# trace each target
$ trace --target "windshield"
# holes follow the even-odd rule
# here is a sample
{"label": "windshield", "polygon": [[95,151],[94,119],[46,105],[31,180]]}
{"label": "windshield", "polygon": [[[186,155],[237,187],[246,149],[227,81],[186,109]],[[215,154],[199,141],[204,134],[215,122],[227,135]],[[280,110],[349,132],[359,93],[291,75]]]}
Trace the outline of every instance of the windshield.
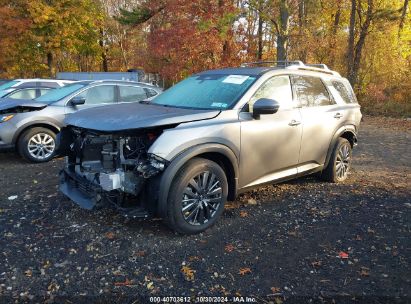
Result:
{"label": "windshield", "polygon": [[84,84],[71,84],[66,86],[52,90],[49,92],[33,100],[44,103],[52,103],[58,101],[76,91],[84,87],[86,85]]}
{"label": "windshield", "polygon": [[1,85],[0,86],[0,90],[4,90],[9,88],[15,84],[19,83],[17,82],[19,81],[9,81]]}
{"label": "windshield", "polygon": [[248,75],[238,75],[207,74],[203,75],[198,75],[190,77],[180,82],[155,98],[150,103],[175,107],[201,109],[213,109],[224,110],[233,107],[236,103],[252,84],[256,78]]}

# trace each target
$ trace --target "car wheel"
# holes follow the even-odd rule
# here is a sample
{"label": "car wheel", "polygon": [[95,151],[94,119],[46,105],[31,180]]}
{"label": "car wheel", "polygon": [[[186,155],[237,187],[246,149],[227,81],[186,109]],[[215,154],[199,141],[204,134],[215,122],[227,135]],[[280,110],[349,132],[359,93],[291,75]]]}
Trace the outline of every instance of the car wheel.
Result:
{"label": "car wheel", "polygon": [[227,199],[228,189],[227,179],[224,170],[216,163],[207,159],[195,158],[187,162],[180,170],[174,178],[170,190],[168,200],[168,207],[166,219],[167,224],[174,230],[180,233],[189,234],[193,234],[201,232],[212,226],[222,214],[224,209],[224,205]]}
{"label": "car wheel", "polygon": [[30,162],[38,163],[50,161],[54,157],[56,149],[56,134],[52,131],[48,129],[40,127],[35,127],[24,132],[21,136],[18,142],[18,150],[20,155],[25,159]]}
{"label": "car wheel", "polygon": [[327,166],[323,171],[321,177],[325,180],[331,182],[341,182],[347,179],[349,171],[351,167],[352,152],[352,148],[350,143],[347,139],[343,138],[339,138],[332,152],[329,162]]}

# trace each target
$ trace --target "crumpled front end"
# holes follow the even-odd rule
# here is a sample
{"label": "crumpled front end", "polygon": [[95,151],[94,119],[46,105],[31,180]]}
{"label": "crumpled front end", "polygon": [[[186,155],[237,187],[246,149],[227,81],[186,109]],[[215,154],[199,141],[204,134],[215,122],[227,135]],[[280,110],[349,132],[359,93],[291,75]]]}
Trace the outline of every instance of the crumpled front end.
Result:
{"label": "crumpled front end", "polygon": [[148,193],[147,184],[156,176],[164,170],[167,165],[166,161],[154,155],[148,153],[148,148],[161,133],[162,129],[136,131],[131,134],[126,132],[110,134],[70,126],[63,129],[59,138],[59,153],[66,156],[66,163],[64,168],[60,173],[60,189],[63,194],[82,207],[88,209],[107,207],[113,207],[125,215],[132,217],[148,217],[150,208],[149,203],[153,198],[152,193]]}

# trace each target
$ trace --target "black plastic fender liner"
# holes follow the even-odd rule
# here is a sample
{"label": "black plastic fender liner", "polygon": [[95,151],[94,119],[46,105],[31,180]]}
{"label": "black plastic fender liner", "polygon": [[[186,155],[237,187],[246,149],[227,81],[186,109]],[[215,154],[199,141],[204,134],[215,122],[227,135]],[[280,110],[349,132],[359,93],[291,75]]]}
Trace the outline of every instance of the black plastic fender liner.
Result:
{"label": "black plastic fender liner", "polygon": [[335,132],[330,144],[328,150],[325,162],[323,167],[326,168],[328,164],[334,147],[339,137],[345,133],[347,133],[347,132],[352,134],[354,139],[354,143],[358,142],[357,141],[357,136],[356,131],[354,126],[344,126],[340,128]]}
{"label": "black plastic fender liner", "polygon": [[174,177],[184,164],[189,160],[199,155],[206,153],[219,153],[223,155],[229,159],[234,169],[235,186],[234,192],[237,193],[238,185],[238,160],[234,153],[231,149],[226,146],[220,144],[214,143],[208,144],[203,144],[192,147],[184,151],[174,158],[166,169],[161,175],[159,185],[159,189],[157,207],[158,205],[157,211],[158,215],[164,218],[167,213],[167,204],[169,191]]}

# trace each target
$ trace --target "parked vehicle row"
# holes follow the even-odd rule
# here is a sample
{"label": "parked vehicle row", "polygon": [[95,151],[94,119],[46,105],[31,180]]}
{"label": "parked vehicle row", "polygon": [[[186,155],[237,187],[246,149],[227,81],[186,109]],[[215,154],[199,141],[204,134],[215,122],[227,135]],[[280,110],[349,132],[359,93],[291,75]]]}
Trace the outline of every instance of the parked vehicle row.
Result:
{"label": "parked vehicle row", "polygon": [[[41,91],[37,91],[36,89],[45,89],[43,95],[47,89],[50,89],[62,87],[72,82],[68,80],[40,79],[14,79],[16,80],[7,81],[0,85],[0,98],[9,97],[17,99],[33,99],[41,95]],[[16,91],[19,91],[20,96],[11,94]]]}
{"label": "parked vehicle row", "polygon": [[85,108],[121,103],[138,102],[144,100],[148,100],[161,93],[161,89],[155,86],[140,83],[124,81],[81,81],[77,82],[71,82],[65,86],[60,87],[34,99],[16,99],[6,98],[0,99],[0,148],[6,149],[15,148],[24,159],[33,162],[45,162],[54,157],[56,149],[56,135],[63,125],[64,118],[69,114]]}

